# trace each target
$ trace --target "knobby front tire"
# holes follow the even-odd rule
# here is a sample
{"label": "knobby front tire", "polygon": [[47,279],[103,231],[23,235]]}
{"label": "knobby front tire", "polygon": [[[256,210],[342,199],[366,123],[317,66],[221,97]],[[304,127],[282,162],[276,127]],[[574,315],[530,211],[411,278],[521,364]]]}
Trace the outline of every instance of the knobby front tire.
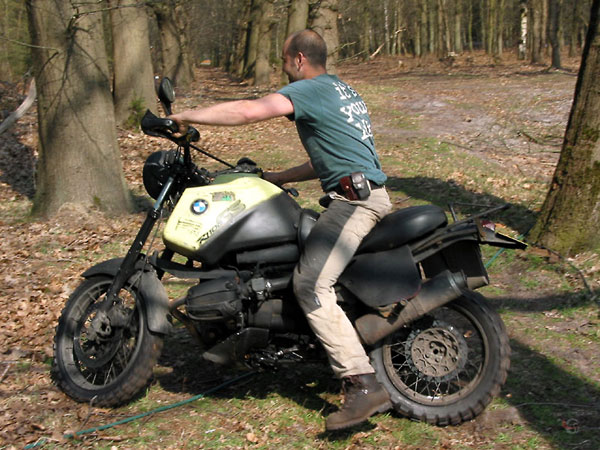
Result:
{"label": "knobby front tire", "polygon": [[128,285],[118,293],[122,303],[121,313],[127,318],[126,326],[114,327],[99,338],[90,338],[90,324],[96,313],[99,301],[102,300],[112,281],[110,276],[95,276],[83,281],[71,295],[60,316],[54,341],[54,357],[52,369],[52,375],[55,382],[67,395],[80,402],[90,402],[98,406],[115,406],[129,401],[147,386],[152,376],[154,366],[160,355],[163,343],[161,337],[151,333],[148,329],[145,310],[135,289]]}

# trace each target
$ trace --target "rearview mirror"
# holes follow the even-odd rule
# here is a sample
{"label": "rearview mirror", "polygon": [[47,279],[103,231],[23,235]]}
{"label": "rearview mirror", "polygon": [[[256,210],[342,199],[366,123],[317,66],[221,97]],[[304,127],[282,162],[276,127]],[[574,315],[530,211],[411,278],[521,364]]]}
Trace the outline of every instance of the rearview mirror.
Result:
{"label": "rearview mirror", "polygon": [[171,81],[168,77],[164,77],[161,81],[157,93],[165,111],[169,115],[171,115],[171,105],[175,99],[175,92]]}

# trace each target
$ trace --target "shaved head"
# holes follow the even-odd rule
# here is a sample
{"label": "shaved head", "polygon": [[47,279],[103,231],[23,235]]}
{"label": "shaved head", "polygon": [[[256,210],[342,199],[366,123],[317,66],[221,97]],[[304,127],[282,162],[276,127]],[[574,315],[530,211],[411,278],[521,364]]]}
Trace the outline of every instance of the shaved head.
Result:
{"label": "shaved head", "polygon": [[287,46],[286,53],[292,57],[296,56],[299,52],[303,53],[306,58],[312,66],[325,68],[327,57],[327,47],[325,42],[321,36],[313,30],[306,29],[294,33],[289,36],[286,41]]}

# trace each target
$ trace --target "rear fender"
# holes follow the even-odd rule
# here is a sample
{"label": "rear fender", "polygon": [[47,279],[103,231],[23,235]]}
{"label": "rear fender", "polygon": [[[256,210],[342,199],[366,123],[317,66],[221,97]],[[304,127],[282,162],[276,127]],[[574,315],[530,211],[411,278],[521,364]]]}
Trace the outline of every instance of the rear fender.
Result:
{"label": "rear fender", "polygon": [[426,278],[432,278],[445,270],[449,270],[454,273],[461,272],[466,276],[468,289],[473,290],[489,284],[489,278],[481,257],[481,250],[478,242],[466,239],[464,240],[459,240],[444,248],[421,261],[421,264]]}
{"label": "rear fender", "polygon": [[[169,334],[171,330],[171,325],[167,319],[169,311],[169,301],[168,296],[153,267],[144,263],[144,261],[140,259],[136,265],[137,270],[130,279],[132,282],[135,280],[146,314],[148,323],[148,327],[151,332],[162,334]],[[82,275],[84,278],[88,278],[99,275],[106,275],[114,277],[118,271],[124,258],[114,258],[100,263],[86,270]],[[141,278],[137,280],[141,273]]]}

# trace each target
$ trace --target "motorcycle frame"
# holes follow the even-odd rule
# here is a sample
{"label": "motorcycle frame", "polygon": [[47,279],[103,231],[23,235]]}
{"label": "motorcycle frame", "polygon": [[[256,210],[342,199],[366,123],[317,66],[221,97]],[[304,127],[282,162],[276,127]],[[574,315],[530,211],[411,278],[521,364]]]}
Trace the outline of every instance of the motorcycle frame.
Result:
{"label": "motorcycle frame", "polygon": [[[105,299],[99,304],[98,313],[92,322],[92,326],[98,326],[99,323],[112,307],[119,301],[118,294],[132,276],[139,271],[138,262],[143,249],[150,235],[161,215],[165,202],[170,199],[173,191],[182,188],[184,178],[189,175],[193,168],[190,151],[190,142],[178,142],[178,152],[183,148],[184,158],[184,162],[181,168],[168,178],[150,210],[149,210],[143,223],[128,251],[125,257],[122,259],[117,271],[111,274],[115,276],[106,294]],[[166,250],[163,256],[164,259],[170,260],[174,252]],[[146,269],[142,268],[142,272]]]}

